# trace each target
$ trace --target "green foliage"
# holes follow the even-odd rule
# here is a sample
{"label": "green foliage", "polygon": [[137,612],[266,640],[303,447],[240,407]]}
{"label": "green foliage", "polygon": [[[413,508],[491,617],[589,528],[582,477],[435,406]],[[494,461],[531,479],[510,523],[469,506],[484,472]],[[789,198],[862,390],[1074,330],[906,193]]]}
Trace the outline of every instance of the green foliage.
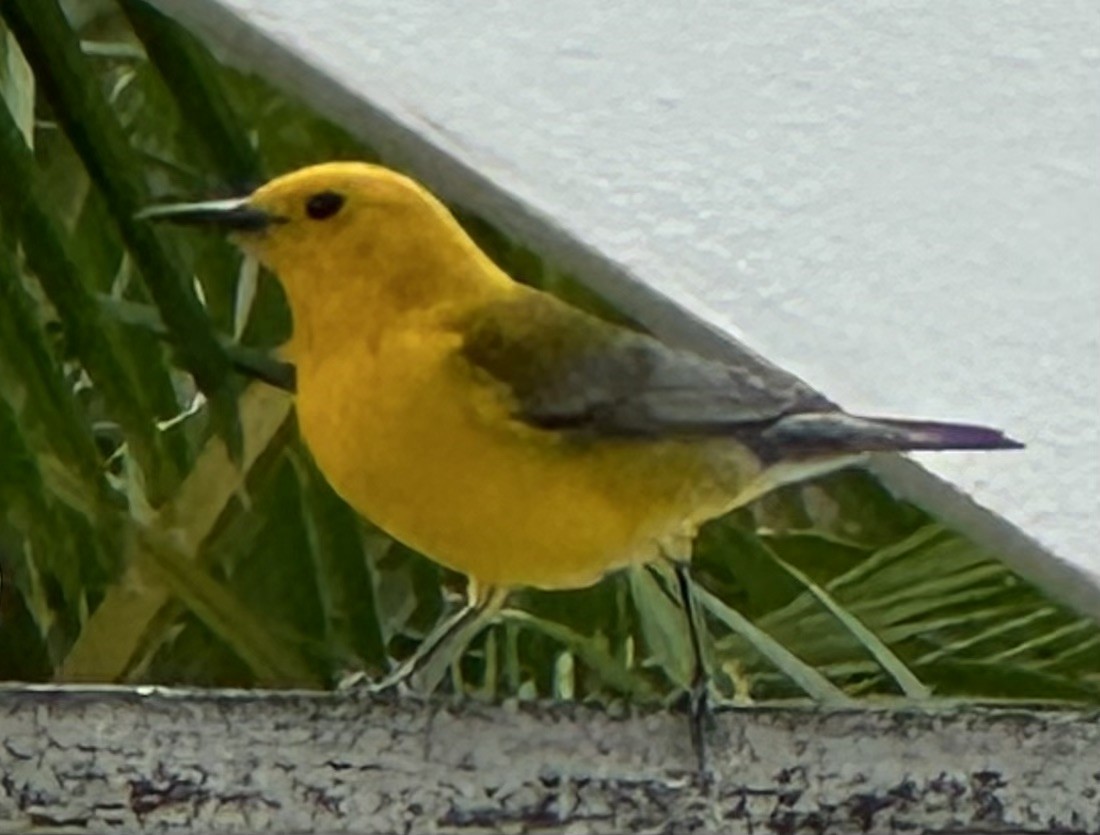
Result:
{"label": "green foliage", "polygon": [[[54,0],[11,0],[0,7],[11,33],[0,28],[0,155],[0,451],[0,678],[328,687],[353,670],[379,676],[410,651],[457,604],[463,580],[390,540],[337,499],[298,442],[287,395],[229,372],[230,367],[278,380],[285,371],[264,353],[285,339],[291,325],[280,290],[268,276],[251,274],[225,242],[185,230],[162,234],[132,218],[147,199],[235,194],[269,175],[331,158],[377,159],[365,146],[261,81],[218,66],[193,38],[139,0],[74,4],[66,18]],[[964,698],[1097,701],[1100,695],[1100,628],[1041,595],[981,549],[890,496],[865,473],[850,472],[782,492],[703,530],[694,557],[717,698],[733,703],[765,699]],[[446,688],[486,696],[672,702],[690,679],[690,645],[674,582],[660,570],[637,569],[574,592],[521,591],[446,673]],[[578,282],[478,218],[459,213],[472,234],[511,274],[626,322]]]}

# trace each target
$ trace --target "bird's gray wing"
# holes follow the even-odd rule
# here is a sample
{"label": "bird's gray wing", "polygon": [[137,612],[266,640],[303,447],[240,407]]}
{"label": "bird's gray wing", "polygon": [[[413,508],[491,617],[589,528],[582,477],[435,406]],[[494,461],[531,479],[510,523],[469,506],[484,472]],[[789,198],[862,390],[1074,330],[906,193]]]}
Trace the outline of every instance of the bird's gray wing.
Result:
{"label": "bird's gray wing", "polygon": [[541,428],[609,436],[659,437],[732,436],[754,448],[764,444],[763,431],[787,415],[837,410],[833,404],[796,379],[746,351],[735,363],[721,363],[671,348],[650,337],[605,322],[542,293],[530,292],[511,300],[487,305],[460,323],[464,339],[461,355],[472,367],[508,389],[516,405],[516,418]]}

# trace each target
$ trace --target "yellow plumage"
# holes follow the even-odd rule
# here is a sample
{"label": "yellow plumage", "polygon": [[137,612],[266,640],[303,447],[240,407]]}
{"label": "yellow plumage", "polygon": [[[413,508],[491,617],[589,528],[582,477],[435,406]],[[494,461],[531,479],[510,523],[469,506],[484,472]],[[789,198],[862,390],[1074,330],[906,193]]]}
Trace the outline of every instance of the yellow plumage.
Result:
{"label": "yellow plumage", "polygon": [[[490,302],[542,295],[507,278],[472,244],[446,210],[408,181],[380,168],[369,170],[380,195],[409,190],[420,200],[399,215],[364,222],[364,243],[345,247],[318,240],[310,257],[301,257],[298,241],[242,240],[274,269],[286,286],[294,316],[295,336],[286,353],[298,369],[298,412],[302,434],[324,475],[347,502],[399,540],[487,586],[563,588],[592,584],[611,569],[657,557],[660,547],[681,556],[698,520],[722,511],[738,481],[757,469],[748,458],[732,483],[717,484],[716,477],[738,452],[726,441],[577,438],[527,425],[515,416],[516,404],[505,386],[458,359],[463,340],[462,324]],[[289,177],[256,194],[255,203],[278,215],[282,196],[300,191]],[[309,193],[311,179],[320,178],[337,190],[354,191],[354,181],[341,185],[342,165],[301,174],[301,193]],[[714,461],[715,447],[729,448]]]}

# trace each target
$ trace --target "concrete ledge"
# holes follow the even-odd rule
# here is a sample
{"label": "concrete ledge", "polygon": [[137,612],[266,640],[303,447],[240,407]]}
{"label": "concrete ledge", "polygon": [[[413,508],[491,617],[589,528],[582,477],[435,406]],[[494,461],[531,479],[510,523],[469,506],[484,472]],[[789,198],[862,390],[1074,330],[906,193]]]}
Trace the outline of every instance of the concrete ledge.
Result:
{"label": "concrete ledge", "polygon": [[477,832],[563,831],[571,833],[804,832],[1048,833],[1100,832],[1100,714],[1003,708],[840,710],[758,708],[718,713],[712,736],[715,780],[706,788],[696,779],[683,716],[661,712],[617,717],[575,705],[497,706],[364,698],[322,694],[36,687],[0,689],[0,833],[178,831],[211,832]]}

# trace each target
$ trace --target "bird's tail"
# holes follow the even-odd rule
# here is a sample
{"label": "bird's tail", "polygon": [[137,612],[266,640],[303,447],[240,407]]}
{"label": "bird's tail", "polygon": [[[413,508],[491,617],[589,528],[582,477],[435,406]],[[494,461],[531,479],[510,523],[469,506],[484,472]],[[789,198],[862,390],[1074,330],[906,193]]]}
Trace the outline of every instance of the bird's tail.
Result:
{"label": "bird's tail", "polygon": [[788,415],[772,425],[764,434],[769,443],[788,454],[815,454],[923,450],[973,450],[1020,449],[1025,445],[992,428],[969,424],[856,416],[837,411]]}

